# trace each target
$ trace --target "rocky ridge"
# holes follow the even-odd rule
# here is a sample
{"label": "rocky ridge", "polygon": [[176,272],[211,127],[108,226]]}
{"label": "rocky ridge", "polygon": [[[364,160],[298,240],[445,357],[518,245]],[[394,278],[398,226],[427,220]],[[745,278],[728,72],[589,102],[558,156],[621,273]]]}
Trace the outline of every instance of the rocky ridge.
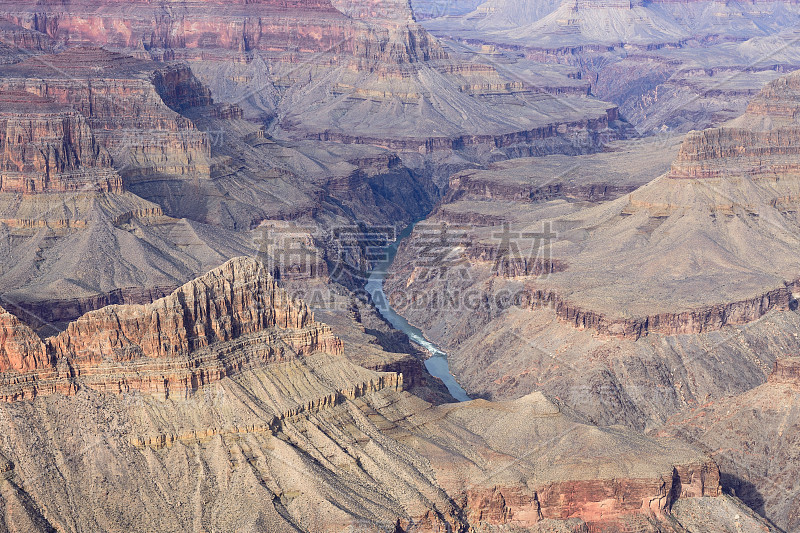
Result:
{"label": "rocky ridge", "polygon": [[[291,302],[287,293],[279,288],[269,274],[262,273],[260,264],[252,260],[236,259],[150,304],[110,306],[90,312],[69,324],[65,330],[54,337],[39,341],[37,335],[8,312],[4,313],[8,340],[4,345],[6,363],[2,366],[6,391],[2,396],[5,401],[15,401],[57,391],[77,392],[79,382],[102,391],[126,392],[140,390],[165,396],[186,394],[205,384],[257,363],[279,361],[320,351],[341,354],[341,345],[328,328],[314,323],[311,314],[304,305]],[[237,340],[235,349],[214,350],[213,345]],[[125,368],[127,363],[136,371],[128,376]]]}
{"label": "rocky ridge", "polygon": [[474,54],[490,56],[520,80],[533,86],[548,87],[551,83],[537,73],[565,65],[577,70],[577,77],[591,84],[591,93],[618,105],[622,116],[643,133],[655,134],[712,127],[740,115],[763,84],[800,67],[796,35],[799,12],[795,2],[745,2],[734,5],[710,1],[669,2],[538,2],[534,5],[516,0],[489,0],[470,12],[444,12],[422,24],[445,43],[454,43]]}
{"label": "rocky ridge", "polygon": [[[377,8],[361,2],[296,2],[291,5],[273,1],[234,3],[198,2],[163,12],[145,1],[100,12],[80,1],[60,5],[20,4],[0,6],[0,12],[14,23],[46,35],[58,43],[102,46],[158,60],[184,59],[213,92],[216,100],[240,104],[248,118],[276,120],[275,134],[296,139],[312,139],[383,146],[416,154],[467,149],[471,157],[485,158],[495,147],[512,156],[515,150],[564,151],[596,147],[606,136],[617,137],[612,123],[618,119],[613,106],[585,97],[565,97],[569,102],[546,97],[498,72],[491,64],[451,55],[414,20],[409,5],[401,1],[383,2]],[[480,131],[470,118],[481,116]],[[104,30],[121,26],[125,31]]]}

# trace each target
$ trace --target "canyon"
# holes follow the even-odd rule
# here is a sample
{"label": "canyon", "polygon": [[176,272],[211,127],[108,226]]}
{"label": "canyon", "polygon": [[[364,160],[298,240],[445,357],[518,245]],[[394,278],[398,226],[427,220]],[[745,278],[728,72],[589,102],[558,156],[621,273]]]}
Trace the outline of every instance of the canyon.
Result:
{"label": "canyon", "polygon": [[[555,156],[496,164],[488,169],[454,174],[448,194],[420,230],[400,249],[386,292],[405,316],[452,353],[451,368],[468,393],[508,399],[541,387],[597,421],[652,427],[678,411],[706,399],[740,393],[764,381],[777,356],[796,351],[794,290],[797,271],[793,190],[796,185],[795,142],[798,76],[794,74],[772,82],[754,99],[745,115],[720,127],[687,135],[671,164],[654,156],[659,144],[620,144],[618,156],[614,152],[570,158]],[[451,252],[447,272],[432,275],[417,255],[439,224],[450,225],[455,238],[442,246]],[[625,172],[609,175],[603,195],[581,175],[617,157],[626,161]],[[473,291],[474,306],[458,298]],[[706,373],[731,379],[704,379]],[[662,396],[653,402],[652,387]],[[580,190],[569,182],[584,184]]]}
{"label": "canyon", "polygon": [[[796,72],[769,83],[751,100],[744,115],[716,127],[678,137],[612,143],[606,153],[568,157],[558,155],[494,163],[484,170],[466,170],[452,175],[447,195],[401,246],[384,290],[396,309],[450,354],[450,370],[471,397],[508,402],[537,390],[600,425],[621,424],[656,434],[683,437],[721,460],[722,484],[788,532],[798,527],[792,508],[797,492],[773,480],[788,476],[797,432],[791,421],[797,361],[785,357],[797,353],[796,248],[797,125],[800,77]],[[435,236],[447,233],[436,249],[447,260],[434,265],[427,261]],[[591,181],[598,168],[607,173],[601,184]],[[787,455],[772,458],[770,445]],[[761,424],[777,435],[759,435]],[[738,413],[753,424],[741,426]]]}
{"label": "canyon", "polygon": [[[0,1],[0,531],[100,531],[663,532],[777,532],[797,529],[795,400],[800,346],[797,192],[800,149],[800,88],[797,2],[539,1],[268,0]],[[435,358],[451,372],[444,383],[428,371]],[[412,325],[399,331],[388,310]]]}
{"label": "canyon", "polygon": [[[674,439],[642,436],[624,428],[602,429],[581,422],[539,393],[506,403],[474,402],[434,405],[409,392],[401,373],[365,369],[350,359],[354,345],[333,335],[329,327],[316,322],[304,303],[291,299],[257,260],[238,257],[151,304],[111,306],[87,313],[56,336],[40,341],[35,333],[8,313],[4,313],[0,418],[6,429],[2,445],[4,494],[0,518],[12,531],[26,523],[33,530],[75,530],[86,527],[105,529],[124,522],[129,530],[223,528],[233,524],[264,530],[345,530],[349,527],[425,531],[507,525],[554,532],[561,527],[668,527],[672,530],[713,519],[702,506],[738,508],[737,523],[752,531],[770,530],[756,515],[720,492],[718,467],[706,455]],[[530,451],[525,442],[544,443]]]}
{"label": "canyon", "polygon": [[[370,8],[366,2],[330,2],[313,0],[293,2],[181,3],[173,7],[159,7],[147,2],[128,4],[122,9],[97,12],[92,4],[76,1],[59,4],[19,3],[0,5],[0,11],[12,23],[66,45],[89,44],[157,60],[186,59],[197,77],[209,87],[217,101],[240,105],[245,117],[261,119],[271,125],[270,132],[280,138],[332,141],[349,144],[373,144],[416,155],[411,162],[420,166],[419,156],[454,151],[465,152],[466,158],[482,160],[521,150],[535,153],[597,145],[603,138],[620,136],[616,106],[582,95],[557,100],[499,73],[490,63],[452,55],[415,22],[409,4],[394,0]],[[480,129],[469,117],[482,116]]]}
{"label": "canyon", "polygon": [[780,527],[787,531],[796,530],[800,521],[797,512],[797,494],[787,481],[795,476],[798,427],[797,414],[800,362],[797,357],[778,358],[766,383],[739,395],[714,401],[672,418],[659,433],[677,435],[699,445],[713,455],[728,473],[730,485],[739,497],[759,513],[768,515]]}
{"label": "canyon", "polygon": [[553,78],[561,80],[560,86],[574,90],[580,88],[619,106],[620,114],[641,133],[682,132],[710,127],[739,116],[764,84],[800,67],[797,43],[798,3],[780,1],[728,3],[702,0],[676,1],[545,1],[532,3],[515,0],[490,0],[471,9],[442,10],[421,23],[444,43],[480,56],[490,57],[519,81],[535,86],[551,87]]}

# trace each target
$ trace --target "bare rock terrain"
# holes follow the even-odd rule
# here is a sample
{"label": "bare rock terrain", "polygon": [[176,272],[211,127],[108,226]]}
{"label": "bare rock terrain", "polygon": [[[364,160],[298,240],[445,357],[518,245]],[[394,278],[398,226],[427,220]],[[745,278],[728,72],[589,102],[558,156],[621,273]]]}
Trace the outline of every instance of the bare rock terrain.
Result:
{"label": "bare rock terrain", "polygon": [[650,2],[580,1],[523,2],[518,0],[489,0],[472,9],[444,9],[423,21],[423,25],[447,44],[452,43],[468,52],[491,60],[509,75],[523,83],[542,88],[552,87],[552,82],[538,73],[567,65],[574,70],[572,77],[590,85],[592,94],[618,105],[622,116],[641,132],[686,131],[718,125],[739,115],[763,84],[800,67],[800,50],[797,46],[798,5],[794,2],[775,1],[728,4],[712,1],[654,1]]}
{"label": "bare rock terrain", "polygon": [[[795,402],[800,344],[797,192],[800,167],[800,74],[785,74],[800,66],[797,2],[459,0],[446,6],[426,1],[320,0],[0,1],[0,485],[0,531],[203,531],[702,532],[775,532],[797,529]],[[425,352],[384,320],[360,286],[386,239],[357,237],[375,230],[391,233],[427,216],[401,248],[385,288],[395,308],[449,352],[450,369],[474,400],[456,404],[442,381],[427,372]]]}
{"label": "bare rock terrain", "polygon": [[[477,401],[435,406],[404,390],[403,374],[368,370],[351,362],[350,345],[313,320],[304,303],[291,300],[257,261],[239,257],[150,305],[110,307],[88,313],[56,337],[37,342],[35,334],[6,312],[3,317],[6,350],[3,357],[0,416],[6,429],[1,447],[4,498],[0,511],[0,523],[40,531],[126,528],[135,531],[247,527],[258,530],[345,531],[353,526],[378,531],[524,527],[551,530],[576,524],[603,529],[637,527],[649,531],[680,531],[716,511],[724,515],[730,499],[720,494],[718,468],[706,455],[672,438],[651,438],[623,428],[598,428],[584,423],[538,393],[508,403]],[[671,513],[679,501],[696,499],[704,503],[682,521]],[[767,524],[743,510],[737,519],[749,531],[770,530]]]}
{"label": "bare rock terrain", "polygon": [[274,121],[275,133],[283,137],[385,146],[398,151],[426,154],[466,149],[484,160],[494,150],[513,153],[513,149],[558,151],[594,148],[607,136],[617,137],[612,125],[618,118],[615,106],[584,96],[568,96],[567,101],[547,97],[499,73],[491,64],[452,56],[414,20],[409,5],[401,1],[382,2],[378,9],[365,2],[331,2],[311,0],[288,3],[273,1],[221,3],[211,2],[185,3],[165,11],[145,1],[98,11],[93,4],[78,1],[61,4],[17,3],[0,7],[8,20],[60,43],[97,45],[159,60],[182,59],[189,61],[195,74],[210,87],[215,99],[241,105],[247,117]]}
{"label": "bare rock terrain", "polygon": [[[617,199],[578,194],[577,182],[591,193],[598,177],[585,178],[581,164],[612,157],[611,153],[577,157],[561,176],[555,168],[534,160],[454,176],[451,190],[423,227],[401,249],[386,291],[399,310],[451,353],[451,370],[470,393],[495,398],[514,398],[541,389],[601,423],[623,423],[636,427],[654,427],[682,409],[749,389],[765,381],[776,358],[798,350],[796,305],[793,294],[798,271],[795,214],[790,204],[796,182],[795,159],[797,74],[769,83],[741,117],[719,128],[688,134],[670,167],[654,157],[653,148],[642,145],[625,154],[629,175],[610,174],[608,185],[646,183],[630,193],[616,188]],[[447,269],[444,278],[419,255],[431,238],[431,228],[452,223]]]}
{"label": "bare rock terrain", "polygon": [[778,359],[766,383],[740,395],[718,400],[672,417],[659,433],[676,435],[701,446],[714,456],[724,469],[727,484],[736,495],[759,513],[769,517],[777,525],[786,531],[795,531],[800,524],[800,518],[797,511],[799,494],[793,482],[798,461],[798,404],[800,388],[800,360],[796,357]]}

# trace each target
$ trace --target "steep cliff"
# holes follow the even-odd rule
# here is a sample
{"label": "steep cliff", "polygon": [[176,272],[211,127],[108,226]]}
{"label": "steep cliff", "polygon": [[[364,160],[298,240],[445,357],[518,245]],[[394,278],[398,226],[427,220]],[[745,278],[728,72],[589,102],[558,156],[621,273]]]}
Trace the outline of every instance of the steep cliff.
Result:
{"label": "steep cliff", "polygon": [[[256,260],[240,258],[233,260],[180,288],[168,296],[149,304],[109,306],[89,313],[70,323],[64,331],[42,343],[34,333],[7,311],[4,316],[7,341],[4,345],[5,384],[11,388],[2,395],[6,401],[34,397],[41,392],[64,390],[74,393],[82,383],[100,390],[117,391],[142,390],[168,396],[196,390],[199,386],[262,361],[279,361],[320,351],[341,353],[341,344],[331,333],[329,328],[315,324],[305,304],[292,301]],[[236,350],[214,349],[214,345],[237,340]],[[124,367],[127,362],[134,371],[129,374]]]}
{"label": "steep cliff", "polygon": [[179,188],[191,175],[196,179],[209,173],[210,149],[208,135],[197,130],[192,122],[178,113],[192,107],[207,106],[212,102],[207,89],[200,84],[185,65],[169,64],[164,66],[95,48],[76,48],[59,54],[34,57],[3,69],[0,84],[4,89],[31,93],[71,107],[83,116],[93,131],[98,143],[112,155],[114,164],[124,179],[127,189],[148,199],[173,207],[163,201],[163,184],[173,184],[173,188]]}
{"label": "steep cliff", "polygon": [[3,151],[0,193],[63,193],[75,191],[121,192],[122,184],[118,175],[109,169],[111,162],[109,154],[98,143],[83,115],[67,107],[23,91],[13,92],[0,92],[0,128],[3,132],[0,138],[0,147]]}
{"label": "steep cliff", "polygon": [[187,59],[198,77],[210,87],[216,99],[242,105],[246,117],[275,122],[276,133],[293,138],[386,146],[403,151],[426,154],[470,148],[472,157],[486,158],[495,145],[513,156],[512,148],[557,151],[596,148],[604,136],[618,136],[612,124],[617,118],[614,107],[587,97],[542,98],[538,91],[497,70],[490,63],[452,55],[413,20],[409,4],[401,1],[379,3],[299,1],[290,3],[272,1],[225,3],[205,1],[160,8],[148,2],[112,3],[102,11],[80,0],[59,4],[21,3],[0,5],[0,11],[12,22],[47,35],[57,43],[101,46],[159,60]]}
{"label": "steep cliff", "polygon": [[2,347],[0,351],[0,372],[26,372],[49,367],[51,362],[44,345],[39,337],[16,317],[7,311],[1,310],[0,319],[2,326]]}
{"label": "steep cliff", "polygon": [[591,94],[618,105],[620,114],[641,133],[656,134],[675,131],[684,132],[716,126],[741,114],[762,85],[800,67],[800,47],[793,36],[800,19],[800,8],[795,1],[747,1],[734,4],[708,0],[670,1],[549,1],[532,3],[519,0],[489,0],[466,12],[455,5],[440,6],[432,19],[423,21],[425,27],[442,40],[452,40],[473,54],[494,57],[519,79],[544,90],[571,86],[540,74],[566,64],[576,70],[579,78],[591,84]]}

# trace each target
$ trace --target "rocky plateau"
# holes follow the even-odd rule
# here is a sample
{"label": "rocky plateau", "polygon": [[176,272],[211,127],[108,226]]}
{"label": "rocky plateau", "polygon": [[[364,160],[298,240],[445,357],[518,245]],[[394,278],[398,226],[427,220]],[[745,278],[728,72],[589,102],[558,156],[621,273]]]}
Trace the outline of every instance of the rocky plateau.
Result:
{"label": "rocky plateau", "polygon": [[[653,428],[678,411],[749,389],[765,381],[777,357],[797,351],[795,287],[798,269],[793,238],[797,233],[792,191],[798,181],[795,162],[797,74],[769,83],[741,117],[718,128],[688,134],[677,153],[666,142],[657,157],[658,144],[623,143],[617,152],[560,159],[556,156],[497,164],[486,171],[466,171],[453,175],[450,191],[423,226],[401,248],[386,290],[400,311],[451,352],[451,368],[470,394],[510,399],[540,389],[600,422]],[[450,225],[451,240],[444,245],[449,254],[445,273],[427,267],[419,255],[439,224]],[[610,175],[600,190],[584,174],[616,157],[626,160],[625,171]]]}

